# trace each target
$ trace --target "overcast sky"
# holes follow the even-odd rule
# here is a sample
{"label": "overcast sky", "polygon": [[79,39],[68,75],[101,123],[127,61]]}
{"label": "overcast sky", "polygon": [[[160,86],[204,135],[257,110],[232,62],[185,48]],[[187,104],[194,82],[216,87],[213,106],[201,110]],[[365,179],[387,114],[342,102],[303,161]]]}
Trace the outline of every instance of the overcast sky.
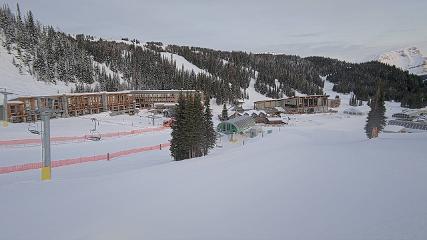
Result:
{"label": "overcast sky", "polygon": [[[270,52],[303,55],[322,55],[354,61],[365,60],[384,51],[409,46],[416,46],[427,54],[427,0],[297,0],[293,1],[287,0],[180,0],[173,1],[117,0],[19,0],[22,10],[32,10],[36,17],[44,24],[52,25],[68,33],[84,33],[110,39],[119,39],[123,37],[137,38],[143,41],[158,41],[183,45],[190,45],[229,50],[242,50],[258,52]],[[11,7],[15,8],[16,0],[5,0]]]}

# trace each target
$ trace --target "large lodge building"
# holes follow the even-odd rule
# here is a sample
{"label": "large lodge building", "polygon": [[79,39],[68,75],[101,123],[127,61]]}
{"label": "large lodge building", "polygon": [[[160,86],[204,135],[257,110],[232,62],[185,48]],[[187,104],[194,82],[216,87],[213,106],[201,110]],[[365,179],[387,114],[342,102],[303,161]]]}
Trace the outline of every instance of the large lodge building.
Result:
{"label": "large lodge building", "polygon": [[[149,108],[157,104],[166,103],[164,104],[177,103],[180,93],[185,96],[190,94],[194,96],[199,91],[193,90],[130,90],[132,91],[110,92],[82,93],[73,93],[57,95],[39,96],[22,96],[8,102],[8,117],[10,122],[23,122],[34,121],[40,119],[38,109],[50,108],[56,112],[58,116],[63,117],[76,116],[111,111],[115,112],[134,113],[137,108]],[[203,94],[199,92],[202,96],[203,100]]]}
{"label": "large lodge building", "polygon": [[310,95],[306,96],[298,96],[282,99],[276,99],[270,100],[258,101],[254,103],[254,110],[274,111],[274,109],[280,109],[284,112],[290,114],[318,113],[328,112],[330,108],[337,108],[340,104],[340,99],[328,99],[329,95]]}

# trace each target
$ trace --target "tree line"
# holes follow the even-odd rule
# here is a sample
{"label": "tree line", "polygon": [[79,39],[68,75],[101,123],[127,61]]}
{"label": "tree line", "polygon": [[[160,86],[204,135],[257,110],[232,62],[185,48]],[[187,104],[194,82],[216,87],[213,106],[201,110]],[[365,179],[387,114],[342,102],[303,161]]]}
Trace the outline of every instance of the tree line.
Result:
{"label": "tree line", "polygon": [[205,100],[205,106],[202,105],[200,95],[196,94],[194,97],[190,95],[186,96],[180,95],[176,111],[174,123],[172,125],[172,135],[170,151],[173,158],[178,161],[196,157],[200,157],[208,154],[209,150],[214,147],[216,138],[215,131],[213,126],[211,109],[208,100]]}
{"label": "tree line", "polygon": [[400,102],[403,107],[416,108],[427,106],[427,85],[420,76],[413,75],[394,66],[390,66],[376,61],[356,64],[323,57],[309,57],[308,60],[316,64],[319,74],[326,76],[328,80],[334,83],[333,90],[342,93],[348,93],[352,92],[357,95],[357,99],[368,101],[376,95],[376,90],[379,83],[383,84],[384,98],[387,101],[393,100]]}
{"label": "tree line", "polygon": [[19,5],[17,3],[16,16],[6,4],[0,8],[0,29],[4,39],[2,43],[9,53],[14,55],[14,64],[22,71],[25,69],[38,80],[50,82],[62,81],[66,83],[70,82],[93,83],[93,65],[90,55],[83,49],[79,48],[74,40],[70,36],[54,30],[53,26],[44,26],[39,22],[35,20],[31,10],[24,14],[21,13]]}

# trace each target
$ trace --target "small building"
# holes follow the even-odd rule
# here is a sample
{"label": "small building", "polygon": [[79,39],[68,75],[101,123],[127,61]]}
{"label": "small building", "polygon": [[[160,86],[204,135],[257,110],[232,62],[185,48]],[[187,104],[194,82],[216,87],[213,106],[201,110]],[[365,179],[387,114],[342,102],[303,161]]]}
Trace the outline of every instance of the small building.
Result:
{"label": "small building", "polygon": [[246,116],[250,116],[255,119],[255,123],[264,123],[264,125],[267,121],[267,115],[265,111],[259,110],[247,110],[249,111],[245,111],[243,115]]}
{"label": "small building", "polygon": [[228,134],[238,133],[242,133],[247,130],[248,130],[254,126],[255,126],[255,120],[250,116],[241,116],[225,121],[221,122],[217,127],[217,131],[221,133]]}
{"label": "small building", "polygon": [[232,119],[243,116],[243,114],[237,111],[234,112],[230,114],[229,115],[229,119]]}
{"label": "small building", "polygon": [[294,114],[313,113],[323,113],[328,111],[328,105],[327,103],[329,95],[309,95],[307,96],[297,96],[289,98],[284,100],[284,108],[286,111],[286,113]]}
{"label": "small building", "polygon": [[344,109],[344,114],[352,115],[356,115],[360,116],[365,114],[361,111],[355,108],[349,108],[345,110]]}
{"label": "small building", "polygon": [[284,123],[282,118],[278,117],[269,117],[265,119],[267,119],[267,120],[266,124],[273,125],[283,125]]}
{"label": "small building", "polygon": [[402,111],[404,112],[393,114],[392,117],[397,119],[402,120],[412,121],[420,117],[422,117],[427,116],[427,109],[420,109],[412,110],[414,109],[411,109],[407,110]]}
{"label": "small building", "polygon": [[328,95],[310,95],[306,96],[297,96],[284,99],[266,100],[254,102],[254,108],[257,110],[263,110],[271,114],[276,115],[283,113],[293,114],[316,113],[321,113],[328,112]]}
{"label": "small building", "polygon": [[257,110],[264,110],[264,111],[269,109],[273,109],[275,107],[282,107],[284,103],[282,102],[286,99],[275,99],[271,100],[263,100],[254,102],[254,109]]}
{"label": "small building", "polygon": [[11,122],[19,122],[23,119],[25,119],[25,114],[24,103],[21,101],[8,101],[8,116],[11,116],[10,119]]}
{"label": "small building", "polygon": [[338,108],[340,106],[341,102],[341,100],[338,95],[334,98],[336,99],[328,99],[328,106],[331,108]]}

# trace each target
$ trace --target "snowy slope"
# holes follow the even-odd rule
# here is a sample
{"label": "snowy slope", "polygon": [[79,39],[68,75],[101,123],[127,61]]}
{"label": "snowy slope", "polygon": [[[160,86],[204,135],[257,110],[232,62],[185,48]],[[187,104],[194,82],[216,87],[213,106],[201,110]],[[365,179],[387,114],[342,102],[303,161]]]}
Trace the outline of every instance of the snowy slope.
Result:
{"label": "snowy slope", "polygon": [[415,47],[411,47],[403,49],[389,52],[383,54],[377,59],[381,62],[389,65],[393,65],[404,70],[408,70],[410,73],[418,75],[423,75],[427,74],[427,59],[422,54],[419,49]]}
{"label": "snowy slope", "polygon": [[[93,65],[94,67],[98,67],[100,70],[105,69],[106,74],[111,76],[111,77],[115,75],[113,74],[117,74],[105,63],[100,63],[94,60],[93,61]],[[120,83],[124,83],[125,81],[123,78],[123,74],[119,72],[117,75],[119,77],[119,81]]]}
{"label": "snowy slope", "polygon": [[[2,39],[0,35],[0,88],[5,88],[9,91],[14,93],[17,95],[10,95],[11,98],[15,97],[19,95],[36,95],[53,94],[70,92],[72,88],[75,88],[74,84],[69,84],[67,85],[63,82],[58,81],[57,84],[49,83],[38,81],[31,75],[27,72],[27,68],[23,67],[21,72],[17,67],[13,65],[14,54],[8,54],[7,50],[3,47],[2,43]],[[20,61],[15,58],[16,63]]]}
{"label": "snowy slope", "polygon": [[[271,99],[272,98],[267,97],[264,95],[256,91],[255,88],[256,79],[255,78],[251,78],[249,86],[246,90],[246,92],[249,96],[249,99],[244,99],[245,103],[243,104],[243,108],[246,109],[252,109],[254,106],[254,102],[259,101]],[[255,76],[257,76],[257,71]]]}
{"label": "snowy slope", "polygon": [[195,74],[203,73],[209,75],[211,74],[206,71],[201,69],[190,62],[183,57],[179,55],[170,53],[168,52],[161,52],[161,56],[166,59],[170,61],[168,62],[176,62],[176,68],[179,70],[183,69],[189,72],[194,71]]}
{"label": "snowy slope", "polygon": [[[224,147],[205,157],[179,162],[171,162],[168,150],[143,153],[110,161],[103,161],[53,169],[53,180],[49,182],[40,182],[38,170],[0,176],[0,193],[2,200],[0,206],[0,222],[2,238],[19,240],[30,239],[62,240],[75,239],[214,239],[247,240],[256,239],[381,240],[400,239],[423,240],[427,237],[426,213],[427,205],[427,164],[425,160],[426,134],[383,134],[376,140],[367,140],[363,130],[366,116],[351,117],[338,114],[316,114],[312,115],[298,115],[294,126],[273,129],[273,133],[247,140],[246,144],[229,142],[224,139]],[[52,146],[57,155],[77,154],[72,143],[66,146]],[[142,136],[136,140],[144,144],[168,136],[159,134]],[[110,146],[118,147],[118,140],[101,142],[106,149]],[[131,138],[123,138],[122,144],[138,144]],[[90,151],[89,145],[83,151]]]}

